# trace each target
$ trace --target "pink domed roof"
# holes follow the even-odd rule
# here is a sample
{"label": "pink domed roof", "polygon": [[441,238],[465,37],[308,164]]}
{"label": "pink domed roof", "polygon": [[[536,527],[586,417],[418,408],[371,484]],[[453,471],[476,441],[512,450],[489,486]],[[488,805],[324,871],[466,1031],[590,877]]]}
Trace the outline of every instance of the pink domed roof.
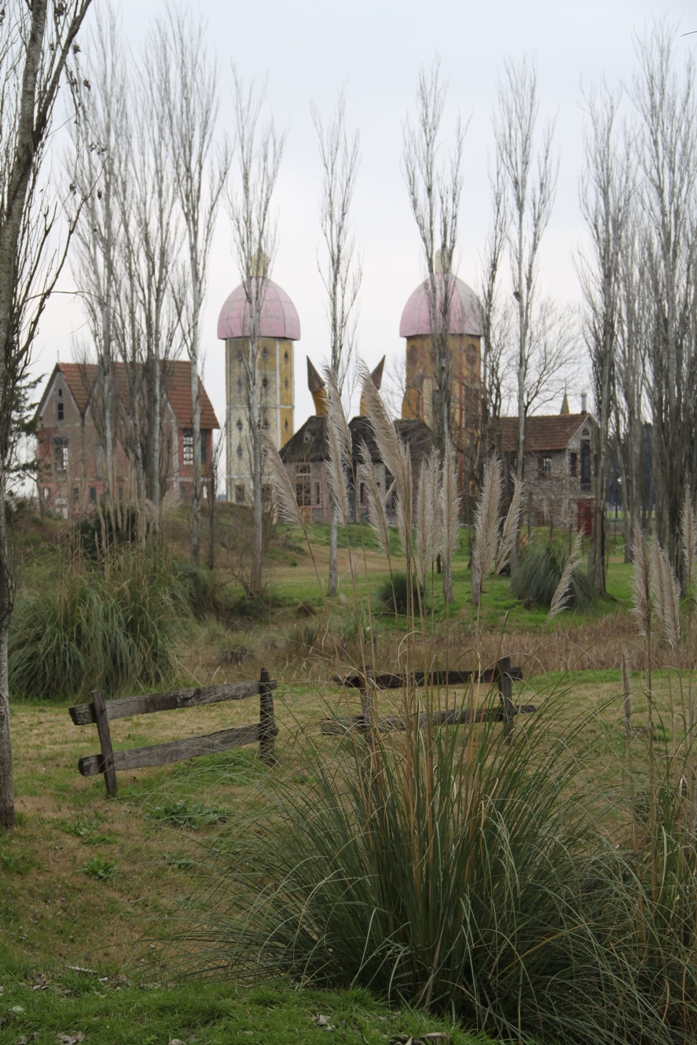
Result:
{"label": "pink domed roof", "polygon": [[[267,279],[263,303],[261,308],[259,337],[300,340],[300,324],[298,314],[291,300],[284,290],[272,281]],[[221,310],[218,321],[217,335],[219,339],[249,337],[249,307],[242,283],[227,298]]]}
{"label": "pink domed roof", "polygon": [[[478,298],[473,289],[457,277],[452,277],[454,284],[450,309],[450,334],[464,334],[480,337],[483,332],[481,306]],[[404,308],[400,323],[400,337],[407,337],[431,334],[431,328],[429,304],[427,289],[428,280],[425,280],[411,295]],[[445,276],[442,272],[435,275],[438,306],[442,302],[445,285]]]}

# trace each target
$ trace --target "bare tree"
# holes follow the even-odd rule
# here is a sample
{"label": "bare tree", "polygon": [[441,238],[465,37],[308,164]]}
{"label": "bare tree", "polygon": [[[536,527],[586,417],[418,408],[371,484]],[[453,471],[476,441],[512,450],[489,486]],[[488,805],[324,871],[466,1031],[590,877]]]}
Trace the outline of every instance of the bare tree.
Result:
{"label": "bare tree", "polygon": [[262,566],[264,542],[262,487],[263,472],[261,399],[258,360],[260,321],[268,285],[269,273],[275,251],[276,229],[271,204],[285,142],[285,135],[277,131],[272,119],[262,125],[261,117],[266,88],[246,87],[234,69],[233,107],[235,127],[236,180],[228,185],[226,203],[231,222],[234,247],[246,301],[246,346],[240,354],[245,384],[248,447],[252,492],[252,559],[249,586],[252,593],[262,590]]}
{"label": "bare tree", "polygon": [[653,428],[653,467],[656,501],[656,524],[659,540],[667,547],[675,572],[684,577],[679,537],[681,511],[688,483],[693,498],[697,479],[697,446],[693,436],[697,422],[696,285],[695,281],[697,205],[697,101],[694,63],[689,57],[679,69],[675,52],[676,31],[663,20],[636,41],[638,65],[631,92],[638,120],[636,143],[641,172],[641,198],[643,271],[647,280],[650,305],[650,327],[647,339],[647,396]]}
{"label": "bare tree", "polygon": [[162,493],[161,408],[167,361],[173,357],[178,323],[176,308],[176,266],[182,239],[181,226],[177,219],[177,199],[175,178],[168,141],[169,127],[169,99],[163,69],[166,63],[165,43],[155,27],[148,33],[132,86],[132,107],[134,130],[130,176],[133,181],[132,203],[134,210],[133,234],[128,243],[134,252],[131,263],[137,287],[147,407],[145,417],[146,491],[158,519]]}
{"label": "bare tree", "polygon": [[31,349],[42,314],[62,268],[76,219],[75,212],[65,225],[61,223],[62,210],[46,181],[44,168],[58,90],[66,78],[73,91],[80,73],[75,68],[76,40],[91,0],[61,0],[60,4],[44,0],[33,0],[31,5],[13,4],[2,10],[2,31],[0,35],[0,826],[13,827],[15,819],[8,682],[8,633],[13,604],[12,578],[9,566],[5,511],[8,469],[13,427],[27,373]]}
{"label": "bare tree", "polygon": [[548,297],[538,296],[533,304],[528,331],[528,358],[526,364],[526,380],[523,400],[525,417],[559,402],[570,384],[576,384],[580,346],[578,312],[575,307],[561,304]]}
{"label": "bare tree", "polygon": [[[89,39],[88,58],[80,88],[87,140],[78,188],[86,202],[77,227],[71,267],[99,369],[99,375],[91,405],[102,458],[102,472],[106,497],[113,495],[115,416],[114,362],[117,353],[115,342],[115,322],[117,287],[117,260],[122,250],[120,239],[120,216],[117,193],[118,167],[124,140],[124,118],[126,110],[125,73],[114,9],[108,7],[104,16],[98,15],[95,28]],[[83,133],[81,129],[74,129],[73,136]]]}
{"label": "bare tree", "polygon": [[632,195],[632,171],[626,155],[622,154],[617,119],[620,96],[603,84],[599,91],[592,91],[584,98],[587,118],[584,134],[585,165],[580,184],[580,207],[588,234],[586,243],[577,260],[584,300],[584,333],[591,361],[598,436],[595,456],[594,481],[594,514],[589,559],[589,574],[597,594],[606,595],[606,527],[605,510],[608,468],[610,426],[616,392],[616,359],[621,307],[621,263],[624,238]]}
{"label": "bare tree", "polygon": [[[426,287],[429,309],[434,372],[433,426],[442,466],[447,445],[452,441],[451,425],[452,371],[449,339],[451,303],[455,287],[453,264],[458,235],[459,211],[463,183],[462,162],[465,128],[458,115],[451,152],[447,163],[439,165],[438,154],[447,87],[440,79],[440,64],[436,59],[429,74],[422,67],[418,79],[415,123],[407,119],[404,128],[403,166],[411,208],[418,229],[426,272]],[[453,601],[452,575],[450,551],[443,551],[443,589],[446,602]]]}
{"label": "bare tree", "polygon": [[481,385],[482,410],[480,436],[475,467],[475,473],[480,485],[483,479],[484,464],[495,451],[495,426],[501,411],[503,399],[504,364],[506,349],[510,341],[510,309],[501,302],[500,283],[500,269],[507,240],[510,221],[510,212],[507,201],[505,179],[500,157],[497,153],[493,172],[490,176],[492,203],[492,217],[482,259],[481,290],[483,341]]}
{"label": "bare tree", "polygon": [[[356,254],[351,224],[351,211],[359,160],[359,133],[347,134],[345,118],[345,99],[342,92],[339,97],[334,118],[328,126],[324,125],[318,109],[313,105],[311,112],[317,134],[322,168],[322,184],[320,202],[320,222],[326,249],[325,259],[318,264],[325,291],[330,335],[330,368],[341,396],[355,349],[357,301],[362,275],[360,261]],[[337,553],[338,514],[336,505],[332,504],[328,585],[327,596],[335,596],[338,586]]]}
{"label": "bare tree", "polygon": [[499,82],[497,108],[493,119],[498,161],[502,170],[511,213],[508,240],[514,298],[517,303],[517,403],[518,425],[516,476],[520,482],[524,475],[526,398],[530,364],[533,353],[531,330],[536,293],[540,243],[550,218],[555,194],[558,167],[552,152],[554,121],[549,122],[538,132],[539,103],[537,93],[537,72],[535,62],[526,58],[518,65],[507,59],[504,69],[504,78]]}
{"label": "bare tree", "polygon": [[637,525],[645,529],[647,522],[646,515],[649,502],[646,487],[646,427],[644,421],[644,392],[646,377],[646,351],[648,320],[647,296],[645,282],[641,277],[639,259],[642,255],[637,217],[637,199],[635,196],[623,237],[623,247],[620,260],[619,317],[615,367],[616,394],[614,398],[613,427],[612,437],[616,451],[620,477],[620,493],[622,497],[625,562],[631,561],[633,544],[632,535]]}
{"label": "bare tree", "polygon": [[185,278],[180,282],[184,292],[177,303],[181,332],[190,363],[193,428],[193,478],[191,556],[192,562],[199,563],[201,535],[201,415],[199,370],[201,362],[201,312],[206,290],[206,275],[218,207],[230,160],[225,149],[218,157],[214,153],[218,105],[216,94],[217,70],[204,45],[204,24],[190,7],[170,7],[167,24],[159,26],[158,31],[164,38],[159,54],[167,62],[159,72],[168,89],[168,128],[178,201],[185,228]]}

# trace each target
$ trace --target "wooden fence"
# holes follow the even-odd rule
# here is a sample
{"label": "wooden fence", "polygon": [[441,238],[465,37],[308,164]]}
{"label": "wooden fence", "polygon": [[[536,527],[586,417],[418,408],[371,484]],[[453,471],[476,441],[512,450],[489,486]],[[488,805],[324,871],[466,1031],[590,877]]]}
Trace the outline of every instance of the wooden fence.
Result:
{"label": "wooden fence", "polygon": [[[79,725],[96,724],[101,748],[100,753],[78,759],[78,770],[86,777],[104,773],[107,793],[114,797],[117,793],[116,772],[174,762],[259,742],[261,759],[268,764],[275,764],[275,738],[278,732],[275,722],[273,692],[277,685],[276,680],[271,680],[266,669],[261,669],[260,681],[247,681],[203,688],[194,688],[105,700],[103,690],[93,691],[91,703],[73,706],[68,710],[74,724]],[[109,722],[114,719],[163,711],[200,706],[231,700],[243,700],[257,695],[260,700],[259,722],[252,725],[228,729],[207,735],[128,750],[113,751]]]}
{"label": "wooden fence", "polygon": [[[406,729],[402,717],[390,716],[373,721],[371,687],[384,690],[402,688],[408,685],[416,686],[459,687],[468,686],[470,682],[497,683],[501,706],[495,707],[451,709],[430,713],[433,724],[458,725],[470,722],[502,721],[507,742],[512,739],[515,715],[532,713],[537,709],[532,705],[514,705],[512,699],[512,682],[523,678],[520,667],[512,667],[509,656],[498,660],[495,667],[482,670],[414,672],[408,675],[389,673],[355,673],[345,677],[335,676],[333,681],[342,686],[360,689],[362,714],[349,717],[324,718],[320,727],[322,734],[342,734],[352,729],[367,734],[373,725],[381,732]],[[429,716],[424,712],[420,717],[420,725],[425,726]]]}

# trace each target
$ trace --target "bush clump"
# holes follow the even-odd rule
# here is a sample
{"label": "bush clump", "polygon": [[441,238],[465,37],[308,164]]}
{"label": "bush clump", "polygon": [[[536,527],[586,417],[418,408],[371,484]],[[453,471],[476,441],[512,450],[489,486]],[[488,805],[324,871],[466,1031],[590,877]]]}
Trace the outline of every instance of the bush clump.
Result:
{"label": "bush clump", "polygon": [[399,1002],[448,1013],[469,1027],[507,1041],[596,1045],[668,1045],[697,1039],[697,876],[697,856],[678,790],[664,791],[673,801],[657,804],[655,838],[640,830],[619,846],[597,829],[599,795],[585,797],[572,784],[589,751],[574,752],[582,725],[544,713],[513,745],[506,744],[500,725],[488,721],[458,729],[410,730],[401,744],[392,744],[377,731],[371,737],[371,756],[355,745],[333,758],[312,747],[304,758],[309,774],[302,790],[276,786],[274,804],[220,849],[223,865],[210,870],[194,930],[181,933],[187,963],[192,962],[191,939],[198,940],[197,970],[286,976],[328,988],[362,987]]}
{"label": "bush clump", "polygon": [[408,597],[411,586],[411,612],[418,616],[420,606],[424,606],[424,587],[419,584],[415,574],[408,579],[406,573],[396,572],[382,581],[377,593],[378,601],[391,613],[396,613],[400,615],[406,615],[409,608]]}
{"label": "bush clump", "polygon": [[191,619],[176,579],[160,556],[139,553],[127,548],[97,564],[78,558],[56,575],[39,579],[19,592],[11,621],[9,645],[9,686],[14,697],[48,700],[77,697],[100,687],[109,696],[140,688],[153,688],[171,681],[175,673],[174,643],[184,619]]}
{"label": "bush clump", "polygon": [[[520,600],[541,607],[549,607],[564,570],[568,557],[568,552],[561,543],[535,539],[521,554],[518,571],[511,585],[511,591]],[[582,611],[589,609],[593,601],[593,589],[587,573],[579,569],[575,569],[572,575],[568,607]]]}

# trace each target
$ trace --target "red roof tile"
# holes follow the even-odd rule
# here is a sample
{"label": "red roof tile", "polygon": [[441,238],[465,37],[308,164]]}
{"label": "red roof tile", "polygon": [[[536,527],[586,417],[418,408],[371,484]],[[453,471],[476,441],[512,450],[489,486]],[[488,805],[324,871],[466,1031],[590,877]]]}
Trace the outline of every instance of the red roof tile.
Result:
{"label": "red roof tile", "polygon": [[[595,421],[587,414],[560,414],[556,415],[534,415],[526,418],[525,429],[525,452],[553,451],[565,449],[584,421],[589,420],[593,426]],[[518,417],[505,417],[498,420],[497,444],[500,452],[513,452],[517,451],[518,427]]]}
{"label": "red roof tile", "polygon": [[[163,383],[165,392],[177,419],[179,427],[192,427],[192,405],[190,383],[190,363],[187,359],[167,362],[163,367]],[[97,364],[58,363],[58,368],[62,372],[81,413],[85,413],[99,370]],[[201,429],[219,429],[220,426],[205,388],[201,382],[200,390],[201,406]],[[127,401],[128,391],[125,363],[117,362],[115,366],[115,375],[117,388],[122,399]]]}

